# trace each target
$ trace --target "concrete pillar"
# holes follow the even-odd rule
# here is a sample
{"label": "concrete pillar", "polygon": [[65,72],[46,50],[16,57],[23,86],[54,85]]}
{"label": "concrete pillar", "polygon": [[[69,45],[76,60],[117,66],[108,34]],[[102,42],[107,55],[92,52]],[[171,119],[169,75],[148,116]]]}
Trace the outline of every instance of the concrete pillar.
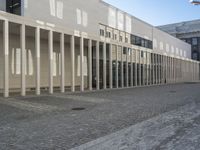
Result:
{"label": "concrete pillar", "polygon": [[153,86],[155,83],[155,56],[153,52],[152,57],[152,69],[153,75],[152,73],[153,76],[152,78],[153,82]]}
{"label": "concrete pillar", "polygon": [[143,77],[142,75],[143,86],[145,86],[145,58],[146,52],[143,52]]}
{"label": "concrete pillar", "polygon": [[148,62],[149,56],[148,54],[150,53],[146,52],[146,85],[149,85],[149,66]]}
{"label": "concrete pillar", "polygon": [[110,73],[109,74],[109,79],[110,89],[114,88],[113,87],[113,68],[112,63],[113,65],[112,60],[113,60],[112,56],[113,58],[112,54],[113,46],[114,45],[110,44],[109,55],[109,69]]}
{"label": "concrete pillar", "polygon": [[159,55],[159,84],[162,84],[162,55]]}
{"label": "concrete pillar", "polygon": [[173,83],[173,64],[172,57],[170,57],[170,61],[171,61],[170,66],[171,70],[170,68],[171,72],[171,83]]}
{"label": "concrete pillar", "polygon": [[97,41],[96,44],[96,89],[99,90],[100,89],[99,82],[99,41]]}
{"label": "concrete pillar", "polygon": [[171,57],[169,57],[169,81],[171,84]]}
{"label": "concrete pillar", "polygon": [[119,73],[118,69],[119,67],[119,62],[118,64],[119,58],[118,54],[119,50],[119,46],[117,44],[116,47],[116,88],[119,88],[119,81],[118,83]]}
{"label": "concrete pillar", "polygon": [[169,82],[169,69],[168,56],[166,56],[166,80],[168,84]]}
{"label": "concrete pillar", "polygon": [[176,83],[176,64],[175,60],[177,59],[173,58],[173,63],[174,75],[174,83]]}
{"label": "concrete pillar", "polygon": [[172,59],[173,63],[173,83],[175,83],[175,63],[174,58]]}
{"label": "concrete pillar", "polygon": [[64,33],[61,33],[60,36],[60,47],[61,61],[61,75],[60,84],[61,88],[60,86],[61,92],[62,93],[66,92],[65,91],[65,55],[64,48],[65,50],[64,43],[65,45],[64,38]]}
{"label": "concrete pillar", "polygon": [[129,87],[129,75],[128,64],[129,52],[129,48],[127,46],[126,51],[126,87]]}
{"label": "concrete pillar", "polygon": [[4,20],[3,25],[3,42],[4,58],[4,97],[9,97],[9,24],[8,20]]}
{"label": "concrete pillar", "polygon": [[131,49],[131,87],[133,87],[133,49]]}
{"label": "concrete pillar", "polygon": [[88,60],[89,66],[89,90],[92,91],[92,40],[89,39],[88,42],[88,59],[89,61]]}
{"label": "concrete pillar", "polygon": [[81,35],[80,40],[80,91],[83,92],[84,90],[84,72],[83,68],[84,60],[84,39]]}
{"label": "concrete pillar", "polygon": [[156,61],[158,61],[157,57],[158,59],[157,54],[155,54],[155,68],[156,66],[155,71],[156,69],[155,73],[156,71],[155,76],[156,79],[155,80],[156,84],[158,84],[158,62]]}
{"label": "concrete pillar", "polygon": [[151,53],[149,53],[149,84],[152,85],[152,76],[151,72],[152,68],[152,62]]}
{"label": "concrete pillar", "polygon": [[180,59],[180,82],[184,81],[183,80],[183,73],[182,70],[183,72],[182,63],[182,59]]}
{"label": "concrete pillar", "polygon": [[164,55],[162,57],[162,62],[163,72],[162,70],[163,76],[162,74],[163,78],[163,85],[165,82],[165,68]]}
{"label": "concrete pillar", "polygon": [[138,78],[137,75],[137,68],[138,58],[137,60],[138,56],[137,58],[138,54],[136,49],[135,52],[135,80],[134,78],[135,82],[135,86],[137,87],[138,86],[137,79]]}
{"label": "concrete pillar", "polygon": [[107,73],[106,70],[107,72],[106,67],[107,63],[106,52],[106,43],[103,43],[103,88],[106,89],[107,87],[107,82],[105,81],[107,81],[106,77]]}
{"label": "concrete pillar", "polygon": [[139,49],[139,86],[141,86],[141,81],[143,78],[141,75],[141,51]]}
{"label": "concrete pillar", "polygon": [[121,47],[121,86],[123,89],[124,85],[124,71],[123,62],[124,64],[123,57],[123,47]]}
{"label": "concrete pillar", "polygon": [[75,90],[75,37],[72,35],[70,38],[70,44],[71,58],[71,91],[74,92]]}
{"label": "concrete pillar", "polygon": [[159,86],[160,78],[160,69],[159,65],[160,65],[159,59],[159,55],[157,54],[156,58],[157,56],[156,60],[157,64],[157,83]]}
{"label": "concrete pillar", "polygon": [[26,51],[25,46],[26,46],[25,31],[25,24],[22,24],[20,27],[20,36],[21,52],[21,95],[24,96],[26,95],[26,73],[25,75],[26,71],[25,73],[26,65]]}
{"label": "concrete pillar", "polygon": [[160,55],[158,55],[158,82],[159,86],[161,82],[161,68]]}
{"label": "concrete pillar", "polygon": [[171,84],[171,57],[168,58],[169,60],[168,64],[169,62],[169,81]]}
{"label": "concrete pillar", "polygon": [[36,54],[36,95],[40,95],[40,29],[38,26],[35,30],[35,40]]}
{"label": "concrete pillar", "polygon": [[161,62],[161,84],[163,84],[163,55],[160,55],[161,59],[160,58]]}
{"label": "concrete pillar", "polygon": [[49,52],[49,93],[52,94],[53,94],[53,32],[51,29],[48,34],[48,42],[49,48],[48,46]]}

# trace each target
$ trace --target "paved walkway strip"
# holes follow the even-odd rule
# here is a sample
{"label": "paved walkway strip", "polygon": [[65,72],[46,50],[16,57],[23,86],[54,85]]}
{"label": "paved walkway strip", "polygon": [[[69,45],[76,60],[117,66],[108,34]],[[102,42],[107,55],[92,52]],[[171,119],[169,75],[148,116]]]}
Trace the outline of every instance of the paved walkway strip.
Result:
{"label": "paved walkway strip", "polygon": [[73,95],[67,95],[55,94],[54,97],[66,99],[69,99],[77,101],[89,102],[94,103],[102,103],[109,102],[112,100],[106,99],[105,99],[94,97],[81,96]]}
{"label": "paved walkway strip", "polygon": [[[163,114],[156,117],[122,130],[107,136],[103,137],[91,142],[87,143],[75,148],[70,150],[127,150],[131,149],[135,150],[166,149],[176,149],[180,150],[185,149],[195,149],[194,145],[195,146],[194,142],[200,142],[196,139],[200,139],[200,133],[198,132],[200,127],[199,122],[200,124],[200,104],[192,103],[179,108],[179,109],[169,112]],[[183,142],[185,144],[179,144]],[[195,132],[194,130],[198,128]],[[198,143],[197,147],[200,145]]]}
{"label": "paved walkway strip", "polygon": [[52,106],[44,104],[34,103],[26,101],[24,101],[12,98],[8,98],[10,99],[0,99],[0,104],[2,104],[13,107],[23,110],[30,111],[38,113],[49,112],[54,111],[60,109],[55,106]]}

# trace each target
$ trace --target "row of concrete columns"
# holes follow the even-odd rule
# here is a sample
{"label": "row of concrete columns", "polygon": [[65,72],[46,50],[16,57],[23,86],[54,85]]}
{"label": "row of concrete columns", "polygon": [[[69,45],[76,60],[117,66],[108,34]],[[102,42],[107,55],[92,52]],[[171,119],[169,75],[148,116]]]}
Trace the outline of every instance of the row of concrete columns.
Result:
{"label": "row of concrete columns", "polygon": [[[189,73],[188,73],[192,78],[188,77],[188,81],[199,80],[199,63],[195,62],[186,61],[171,57],[154,54],[149,52],[145,52],[145,58],[142,64],[141,53],[143,51],[114,44],[109,44],[109,88],[113,89],[113,47],[116,51],[116,71],[116,88],[119,88],[119,74],[118,69],[121,67],[121,88],[125,87],[124,86],[128,87],[149,85],[169,83],[181,82],[186,81],[181,74],[184,72],[180,69],[187,68]],[[3,26],[4,52],[4,96],[7,97],[9,96],[9,22],[4,19]],[[26,55],[26,32],[26,25],[22,24],[20,27],[20,31],[21,57],[21,95],[24,96],[26,95],[26,76],[25,71],[26,63],[25,59]],[[36,95],[41,95],[40,78],[40,39],[40,28],[36,26],[35,31],[36,65],[35,69],[36,75]],[[52,94],[53,92],[53,30],[48,30],[48,39],[49,75],[49,93]],[[65,92],[65,43],[64,45],[65,38],[65,34],[60,32],[60,44],[61,64],[61,68],[60,89],[62,93]],[[71,91],[74,92],[75,90],[75,36],[72,35],[70,40],[71,66]],[[83,68],[84,60],[84,39],[81,35],[80,40],[80,91],[84,91],[84,72]],[[88,41],[88,67],[89,73],[88,80],[89,80],[88,84],[89,90],[93,90],[92,83],[92,50],[93,42],[90,38]],[[95,40],[96,54],[96,90],[100,90],[99,79],[100,75],[99,68],[99,48],[100,42]],[[106,50],[107,52],[106,42],[103,42],[103,88],[107,89],[107,81],[106,79],[107,63]],[[124,64],[123,53],[124,47],[126,50],[126,83],[124,83]],[[131,78],[129,75],[129,63],[131,63]],[[119,58],[119,52],[121,49],[121,60]],[[121,65],[120,67],[117,62],[121,61]],[[135,63],[134,70],[133,69],[133,63]],[[141,65],[143,65],[143,70],[141,70]],[[189,68],[185,67],[189,64]],[[143,76],[140,75],[143,71]],[[130,78],[130,86],[129,83],[129,76]],[[130,62],[128,61],[130,56]],[[133,59],[133,54],[135,56]]]}

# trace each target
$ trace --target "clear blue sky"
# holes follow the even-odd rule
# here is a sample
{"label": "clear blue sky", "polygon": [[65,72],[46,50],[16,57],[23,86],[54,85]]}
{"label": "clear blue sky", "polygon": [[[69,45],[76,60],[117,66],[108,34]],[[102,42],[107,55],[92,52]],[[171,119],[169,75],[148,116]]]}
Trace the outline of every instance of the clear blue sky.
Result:
{"label": "clear blue sky", "polygon": [[103,0],[133,15],[134,16],[139,18],[153,25],[158,26],[156,25],[161,25],[191,20],[200,19],[200,6],[195,6],[189,3],[189,0]]}

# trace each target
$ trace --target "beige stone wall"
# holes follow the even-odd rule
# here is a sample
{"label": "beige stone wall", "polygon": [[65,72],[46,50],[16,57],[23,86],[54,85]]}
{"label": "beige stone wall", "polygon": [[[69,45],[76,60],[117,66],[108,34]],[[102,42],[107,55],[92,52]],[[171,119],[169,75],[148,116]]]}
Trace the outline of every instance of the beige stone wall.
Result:
{"label": "beige stone wall", "polygon": [[[21,86],[21,74],[16,74],[16,49],[21,47],[20,46],[20,39],[19,35],[15,35],[11,34],[9,40],[9,88],[12,89],[19,89]],[[48,40],[46,39],[41,39],[41,55],[40,53],[41,61],[41,87],[48,87],[49,74],[48,45]],[[35,88],[35,82],[36,78],[35,73],[36,68],[35,53],[35,42],[34,37],[26,37],[26,50],[30,50],[31,52],[33,64],[33,74],[29,75],[28,54],[27,52],[27,66],[26,83],[26,87],[29,88]],[[71,62],[70,45],[68,41],[66,44],[65,42],[65,86],[70,86],[71,84]],[[59,65],[61,61],[59,61],[59,57],[58,56],[60,52],[60,44],[58,41],[54,41],[54,45],[53,50],[57,55],[56,66],[56,76],[53,77],[53,81],[54,87],[59,87],[60,85],[60,76]],[[3,87],[3,46],[2,33],[0,33],[0,68],[0,80],[0,89],[4,88]],[[78,57],[80,54],[79,45],[75,45],[75,85],[78,86],[80,85],[80,75],[79,77],[77,73],[78,61]],[[89,86],[88,85],[88,75],[84,77],[85,87]],[[84,56],[88,57],[87,47],[85,47],[84,50]],[[13,49],[15,49],[14,55],[13,54]],[[14,64],[12,63],[15,62]]]}

